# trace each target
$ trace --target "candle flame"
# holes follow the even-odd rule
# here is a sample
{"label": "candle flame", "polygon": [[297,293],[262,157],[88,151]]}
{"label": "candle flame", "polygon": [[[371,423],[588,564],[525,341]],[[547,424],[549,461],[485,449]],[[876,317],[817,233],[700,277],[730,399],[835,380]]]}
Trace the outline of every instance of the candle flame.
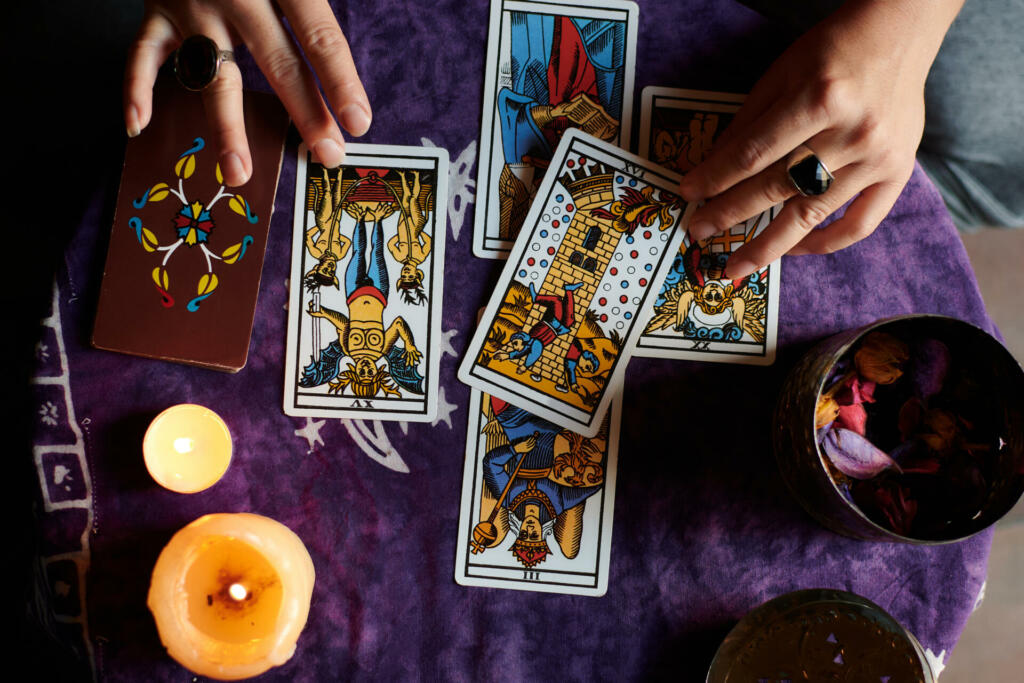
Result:
{"label": "candle flame", "polygon": [[246,599],[249,593],[243,585],[236,583],[230,586],[228,591],[230,596],[236,601],[240,601]]}
{"label": "candle flame", "polygon": [[173,444],[174,450],[180,454],[188,453],[194,450],[194,441],[190,438],[182,437],[174,440]]}

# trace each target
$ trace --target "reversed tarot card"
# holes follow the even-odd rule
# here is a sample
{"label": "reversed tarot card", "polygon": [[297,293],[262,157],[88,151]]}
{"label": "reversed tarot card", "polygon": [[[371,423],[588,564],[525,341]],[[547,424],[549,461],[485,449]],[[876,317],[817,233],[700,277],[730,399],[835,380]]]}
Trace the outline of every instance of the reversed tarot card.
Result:
{"label": "reversed tarot card", "polygon": [[305,146],[299,149],[293,229],[285,381],[284,411],[287,415],[430,422],[436,415],[439,373],[448,169],[448,155],[444,149],[349,144],[344,165],[331,171],[314,162]]}
{"label": "reversed tarot card", "polygon": [[[774,361],[777,333],[780,262],[776,261],[748,277],[734,281],[724,278],[725,264],[730,254],[764,230],[780,209],[781,204],[701,243],[691,244],[687,236],[657,296],[654,312],[637,344],[636,356],[768,365]],[[641,155],[672,170],[685,173],[705,158],[717,136],[725,129],[742,102],[743,95],[654,87],[643,90],[639,146]]]}
{"label": "reversed tarot card", "polygon": [[97,348],[237,373],[246,363],[263,262],[288,123],[287,114],[276,97],[259,93],[245,92],[245,124],[252,151],[253,171],[249,182],[237,189],[225,186],[199,94],[185,92],[177,83],[160,83],[156,89],[153,121],[139,136],[128,141],[92,340]]}
{"label": "reversed tarot card", "polygon": [[458,538],[455,577],[458,584],[465,585],[595,596],[602,596],[607,590],[615,491],[621,400],[615,399],[596,436],[588,439],[475,389],[471,394]]}
{"label": "reversed tarot card", "polygon": [[631,130],[638,10],[636,3],[612,0],[579,3],[568,0],[492,0],[483,108],[473,249],[477,257],[505,258],[512,247],[562,134],[568,129],[577,128],[627,150]]}
{"label": "reversed tarot card", "polygon": [[675,192],[678,176],[575,129],[564,136],[461,365],[458,377],[468,384],[588,437],[597,433],[611,396],[618,392],[626,365],[653,307],[657,290],[654,284],[663,280],[683,239],[682,221],[689,208]]}

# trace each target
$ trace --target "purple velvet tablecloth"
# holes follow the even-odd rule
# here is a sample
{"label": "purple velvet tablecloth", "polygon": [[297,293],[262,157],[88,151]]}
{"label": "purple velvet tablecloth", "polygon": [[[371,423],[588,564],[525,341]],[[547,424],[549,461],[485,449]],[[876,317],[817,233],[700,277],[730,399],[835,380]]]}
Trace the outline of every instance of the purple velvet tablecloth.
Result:
{"label": "purple velvet tablecloth", "polygon": [[[878,603],[911,630],[940,663],[952,650],[983,584],[991,532],[939,548],[852,541],[821,528],[792,500],[776,470],[769,439],[771,411],[785,373],[814,340],[882,317],[910,312],[950,314],[992,330],[964,250],[937,193],[918,168],[891,214],[871,237],[838,254],[783,259],[777,363],[769,368],[634,359],[627,373],[608,595],[591,598],[459,587],[453,577],[469,390],[455,379],[455,368],[502,264],[471,256],[473,197],[488,11],[486,2],[409,3],[381,0],[340,6],[339,13],[376,112],[368,143],[445,146],[452,158],[443,330],[451,351],[443,357],[439,416],[433,425],[294,419],[281,413],[290,229],[295,181],[295,140],[285,152],[247,367],[235,376],[93,350],[88,346],[121,158],[113,153],[101,166],[111,181],[94,198],[66,252],[51,315],[40,331],[36,461],[45,509],[41,531],[53,604],[66,638],[79,639],[100,680],[191,680],[163,651],[144,600],[155,558],[174,532],[205,512],[250,511],[273,517],[298,532],[312,555],[317,574],[310,617],[293,660],[265,675],[265,680],[674,678],[700,681],[720,640],[740,616],[766,599],[803,587],[849,589]],[[747,90],[786,42],[775,27],[741,5],[713,0],[641,2],[636,86],[661,85],[733,91]],[[180,402],[204,403],[222,414],[235,436],[235,457],[224,479],[207,492],[186,496],[163,490],[146,475],[139,448],[146,425],[160,410]],[[240,57],[250,88],[267,88],[245,54]]]}

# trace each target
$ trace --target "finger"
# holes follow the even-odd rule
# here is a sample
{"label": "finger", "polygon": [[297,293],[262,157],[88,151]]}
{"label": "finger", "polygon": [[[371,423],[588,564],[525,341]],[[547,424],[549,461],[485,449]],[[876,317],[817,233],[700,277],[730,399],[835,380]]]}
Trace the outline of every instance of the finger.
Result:
{"label": "finger", "polygon": [[869,236],[889,213],[901,193],[905,183],[892,182],[874,184],[862,191],[860,195],[846,210],[843,216],[828,226],[819,230],[813,230],[790,250],[790,254],[827,254],[843,249]]}
{"label": "finger", "polygon": [[698,241],[708,238],[744,221],[796,195],[797,191],[787,176],[784,160],[774,164],[764,171],[734,186],[697,209],[692,216],[688,232],[692,241]]}
{"label": "finger", "polygon": [[152,92],[160,66],[173,51],[178,42],[177,33],[172,23],[164,16],[156,12],[148,12],[144,18],[129,54],[124,84],[124,115],[128,137],[135,137],[149,124],[152,114]]}
{"label": "finger", "polygon": [[275,13],[246,3],[236,5],[239,15],[235,17],[235,25],[258,65],[281,100],[302,136],[321,165],[334,168],[344,161],[344,142],[339,128],[321,96],[312,73]]}
{"label": "finger", "polygon": [[736,134],[724,145],[716,145],[706,159],[683,178],[680,187],[680,194],[688,201],[696,201],[717,195],[739,182],[760,172],[786,155],[820,131],[824,122],[818,118],[813,109],[791,101],[779,100],[747,127],[745,134]]}
{"label": "finger", "polygon": [[[693,240],[706,239],[746,220],[793,196],[798,194],[788,172],[789,154],[784,158],[776,162],[760,173],[744,180],[711,199],[692,214],[688,232]],[[848,164],[858,161],[860,153],[839,131],[827,130],[810,138],[804,145],[814,150],[825,150],[818,158],[828,161],[826,166],[834,170],[842,169]]]}
{"label": "finger", "polygon": [[809,197],[797,197],[787,202],[777,217],[767,226],[763,232],[730,256],[726,268],[726,276],[732,279],[741,278],[778,259],[804,238],[812,230],[848,201],[870,182],[870,173],[861,165],[852,165],[840,171],[829,190],[822,195]]}
{"label": "finger", "polygon": [[356,137],[364,135],[370,126],[372,114],[367,96],[356,69],[347,40],[341,30],[331,8],[325,0],[282,0],[280,4],[293,29],[305,54],[318,77],[329,102],[346,130]]}

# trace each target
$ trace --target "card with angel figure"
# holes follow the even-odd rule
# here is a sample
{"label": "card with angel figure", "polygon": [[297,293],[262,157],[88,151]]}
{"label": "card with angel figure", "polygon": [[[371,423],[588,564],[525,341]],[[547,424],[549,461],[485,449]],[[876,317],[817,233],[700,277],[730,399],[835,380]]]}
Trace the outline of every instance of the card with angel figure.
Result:
{"label": "card with angel figure", "polygon": [[689,206],[675,193],[678,176],[581,131],[572,129],[564,135],[459,370],[461,381],[589,438],[597,433],[608,404],[621,385],[623,374],[645,320],[649,319],[657,290],[653,285],[665,278],[684,235],[681,225]]}
{"label": "card with angel figure", "polygon": [[478,175],[473,254],[487,258],[505,258],[513,245],[563,132],[576,127],[625,149],[629,149],[639,9],[635,3],[621,0],[591,0],[585,4],[573,0],[491,0]]}
{"label": "card with angel figure", "polygon": [[297,173],[289,300],[284,411],[287,415],[430,422],[436,416],[439,376],[448,168],[448,155],[444,149],[349,144],[344,165],[330,170],[313,161],[307,147],[300,146]]}
{"label": "card with angel figure", "polygon": [[[782,206],[776,206],[707,240],[693,244],[686,237],[668,275],[662,283],[655,302],[655,311],[638,342],[635,355],[679,359],[767,365],[774,361],[777,333],[780,263],[776,261],[745,278],[730,280],[723,275],[728,256],[763,231]],[[643,90],[639,147],[640,155],[679,173],[685,173],[702,161],[719,135],[728,125],[742,104],[744,95],[657,87],[651,86]]]}
{"label": "card with angel figure", "polygon": [[457,547],[455,578],[460,585],[599,596],[607,590],[616,479],[621,400],[614,400],[595,437],[586,438],[495,397],[473,389],[471,395]]}

